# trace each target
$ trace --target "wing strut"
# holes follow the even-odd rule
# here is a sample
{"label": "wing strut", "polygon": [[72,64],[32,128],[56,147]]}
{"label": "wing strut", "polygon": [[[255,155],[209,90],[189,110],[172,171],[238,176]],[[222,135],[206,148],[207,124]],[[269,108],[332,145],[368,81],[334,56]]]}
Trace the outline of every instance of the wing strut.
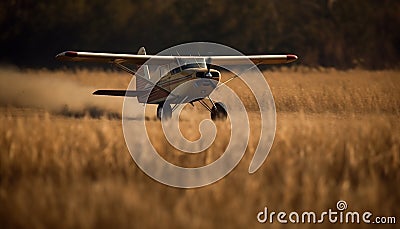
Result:
{"label": "wing strut", "polygon": [[128,72],[130,74],[135,75],[136,71],[133,70],[129,68],[124,65],[117,62],[113,62],[113,64],[122,70]]}
{"label": "wing strut", "polygon": [[234,76],[223,82],[216,87],[216,89],[221,86],[226,84],[236,78],[240,76],[239,75],[243,74],[243,73],[248,71],[253,68],[254,68],[254,66],[250,68],[249,68],[244,71],[242,71],[242,72],[238,74],[234,74]]}
{"label": "wing strut", "polygon": [[136,77],[142,77],[140,78],[146,81],[146,82],[150,84],[154,87],[158,88],[174,96],[177,96],[173,94],[170,91],[156,84],[155,84],[151,81],[145,78],[135,74],[137,72],[133,70],[120,63],[114,61],[113,64],[122,70],[128,72],[130,74],[134,75]]}

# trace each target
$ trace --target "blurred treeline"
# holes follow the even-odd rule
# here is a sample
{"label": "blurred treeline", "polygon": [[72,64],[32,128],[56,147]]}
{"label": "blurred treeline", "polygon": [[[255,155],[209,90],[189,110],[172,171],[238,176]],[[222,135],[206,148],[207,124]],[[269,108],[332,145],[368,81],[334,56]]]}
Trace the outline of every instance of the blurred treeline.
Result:
{"label": "blurred treeline", "polygon": [[208,41],[220,43],[230,46],[246,54],[259,54],[292,53],[299,55],[301,59],[296,64],[311,66],[323,66],[344,69],[358,67],[369,69],[394,68],[399,66],[400,48],[400,0],[303,0],[299,1],[287,0],[221,0],[217,1],[209,0],[186,1],[172,0],[58,0],[2,0],[0,4],[0,61],[24,67],[56,67],[61,65],[52,59],[58,52],[66,50],[75,50],[135,53],[140,46],[146,46],[148,53],[156,53],[171,46],[190,41]]}

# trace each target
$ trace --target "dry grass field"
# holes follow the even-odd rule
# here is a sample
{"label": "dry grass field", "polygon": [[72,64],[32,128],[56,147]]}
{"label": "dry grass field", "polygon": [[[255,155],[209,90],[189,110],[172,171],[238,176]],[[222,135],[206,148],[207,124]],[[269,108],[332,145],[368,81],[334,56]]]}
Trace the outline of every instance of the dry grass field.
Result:
{"label": "dry grass field", "polygon": [[[277,127],[275,140],[267,160],[255,174],[248,174],[248,168],[257,143],[259,132],[258,116],[252,96],[240,80],[230,82],[229,86],[238,91],[250,113],[252,135],[244,157],[232,173],[216,183],[202,188],[190,189],[181,189],[165,186],[151,179],[139,169],[133,161],[126,147],[122,131],[121,114],[122,98],[93,97],[90,93],[96,88],[126,88],[131,78],[124,73],[86,70],[68,71],[0,69],[0,228],[185,228],[189,227],[200,228],[279,228],[284,226],[276,222],[272,224],[261,224],[257,222],[256,214],[266,206],[272,211],[313,211],[320,212],[335,209],[337,200],[345,200],[352,211],[370,211],[376,216],[396,216],[400,221],[400,121],[400,72],[386,70],[373,72],[361,70],[341,71],[330,69],[299,69],[276,69],[264,72],[275,99],[277,114]],[[171,148],[163,138],[153,112],[148,112],[147,124],[150,136],[163,157],[172,162],[185,166],[198,166],[212,162],[221,155],[229,140],[229,134],[219,132],[215,144],[199,155],[186,155]],[[209,115],[199,107],[185,109],[186,116],[182,117],[181,126],[188,138],[196,138],[199,121]],[[368,225],[328,224],[324,227],[364,227]],[[223,130],[229,124],[217,122],[218,130]],[[293,224],[294,227],[309,227],[309,224]],[[385,225],[387,229],[396,225]]]}

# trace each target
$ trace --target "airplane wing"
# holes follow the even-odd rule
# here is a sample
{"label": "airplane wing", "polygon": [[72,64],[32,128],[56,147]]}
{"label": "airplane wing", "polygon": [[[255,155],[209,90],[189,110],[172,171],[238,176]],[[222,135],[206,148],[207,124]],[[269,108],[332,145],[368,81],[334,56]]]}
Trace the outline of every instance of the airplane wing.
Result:
{"label": "airplane wing", "polygon": [[268,64],[284,64],[292,62],[297,60],[299,58],[295,55],[289,54],[286,55],[259,55],[237,56],[216,56],[210,57],[211,59],[211,64],[219,66],[228,65],[246,65],[251,64],[252,61],[255,65]]}
{"label": "airplane wing", "polygon": [[[140,65],[144,64],[144,63],[150,59],[155,56],[149,55],[144,55],[122,54],[106,53],[84,52],[67,51],[57,54],[55,59],[62,61],[87,62],[111,63],[128,63]],[[162,62],[158,64],[162,64],[169,63],[175,60],[175,58],[171,56],[158,56],[157,60],[158,59]]]}
{"label": "airplane wing", "polygon": [[288,55],[260,55],[238,56],[168,56],[146,55],[124,54],[105,53],[85,52],[66,51],[61,53],[56,56],[57,60],[65,61],[86,62],[115,63],[127,63],[140,65],[144,64],[151,59],[151,64],[163,65],[178,61],[190,62],[202,60],[207,61],[207,63],[219,66],[228,65],[247,65],[253,63],[257,65],[264,64],[284,64],[292,62],[298,59],[296,55],[286,54]]}

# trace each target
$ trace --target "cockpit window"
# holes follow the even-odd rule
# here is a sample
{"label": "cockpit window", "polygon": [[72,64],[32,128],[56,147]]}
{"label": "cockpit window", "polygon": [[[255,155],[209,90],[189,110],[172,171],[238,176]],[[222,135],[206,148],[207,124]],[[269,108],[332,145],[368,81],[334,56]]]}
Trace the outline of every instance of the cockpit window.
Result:
{"label": "cockpit window", "polygon": [[186,64],[176,68],[175,67],[172,71],[171,69],[171,74],[175,74],[181,72],[183,70],[190,68],[206,68],[206,64],[204,63],[189,63],[191,64]]}
{"label": "cockpit window", "polygon": [[[209,78],[207,77],[206,76],[207,72],[196,72],[196,77],[201,78]],[[213,78],[217,78],[219,77],[219,73],[217,72],[210,72]]]}

